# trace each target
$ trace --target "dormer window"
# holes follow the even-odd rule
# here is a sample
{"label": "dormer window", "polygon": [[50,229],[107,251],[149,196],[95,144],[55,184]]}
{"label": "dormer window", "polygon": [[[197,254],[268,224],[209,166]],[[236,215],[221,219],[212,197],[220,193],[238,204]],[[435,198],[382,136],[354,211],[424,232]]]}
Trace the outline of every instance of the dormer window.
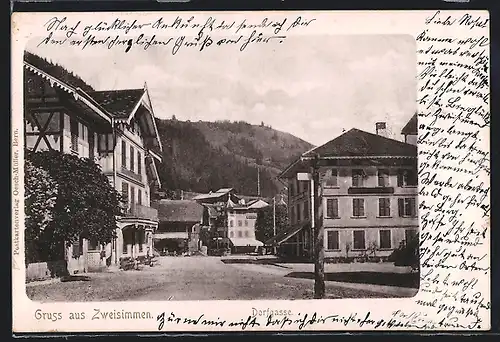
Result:
{"label": "dormer window", "polygon": [[401,187],[406,187],[417,186],[418,184],[417,175],[415,171],[416,170],[405,169],[398,171],[398,186]]}
{"label": "dormer window", "polygon": [[389,185],[389,170],[384,169],[378,171],[378,186],[381,187],[388,187]]}
{"label": "dormer window", "polygon": [[352,186],[355,187],[363,187],[364,185],[365,172],[361,169],[353,169],[352,172]]}

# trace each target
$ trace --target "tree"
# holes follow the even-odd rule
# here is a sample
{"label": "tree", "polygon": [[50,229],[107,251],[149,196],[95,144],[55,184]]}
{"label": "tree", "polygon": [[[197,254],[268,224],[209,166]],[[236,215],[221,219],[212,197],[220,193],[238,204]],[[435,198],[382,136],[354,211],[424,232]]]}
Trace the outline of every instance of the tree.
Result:
{"label": "tree", "polygon": [[43,234],[49,224],[53,219],[53,210],[56,203],[57,193],[57,183],[52,179],[47,171],[39,167],[35,167],[30,160],[26,160],[24,165],[25,171],[24,175],[25,179],[24,185],[25,191],[25,259],[26,263],[42,261],[43,257],[40,252],[43,239]]}
{"label": "tree", "polygon": [[[255,226],[256,234],[256,239],[264,242],[268,240],[274,236],[273,221],[273,206],[272,204],[259,210]],[[276,232],[278,233],[286,229],[288,224],[287,209],[286,205],[280,204],[282,205],[276,205]]]}
{"label": "tree", "polygon": [[82,238],[92,239],[104,244],[110,242],[116,235],[116,216],[121,215],[121,196],[111,185],[106,175],[103,174],[99,166],[89,159],[62,153],[57,151],[50,150],[38,152],[26,151],[26,159],[36,167],[44,169],[57,184],[57,196],[52,211],[52,219],[44,230],[44,246],[49,260],[60,260],[64,252],[64,242],[68,246]]}

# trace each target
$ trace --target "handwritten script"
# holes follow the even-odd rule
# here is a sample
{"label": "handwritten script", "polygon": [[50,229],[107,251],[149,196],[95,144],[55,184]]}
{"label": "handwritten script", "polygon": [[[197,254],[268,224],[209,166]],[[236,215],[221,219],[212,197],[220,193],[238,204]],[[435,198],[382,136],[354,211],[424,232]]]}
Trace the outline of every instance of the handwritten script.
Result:
{"label": "handwritten script", "polygon": [[[479,327],[485,311],[490,309],[489,297],[485,298],[478,279],[490,272],[488,235],[490,211],[490,163],[489,140],[490,113],[489,104],[489,56],[488,19],[477,15],[465,14],[456,17],[437,12],[426,18],[424,27],[416,37],[418,53],[419,160],[421,249],[421,292],[429,294],[430,300],[417,299],[417,304],[436,310],[437,315],[456,322],[472,322]],[[458,37],[448,35],[455,28],[469,33]]]}
{"label": "handwritten script", "polygon": [[[174,56],[181,49],[187,48],[196,49],[200,51],[220,46],[237,46],[241,52],[254,44],[283,43],[289,33],[311,25],[317,19],[298,16],[292,18],[284,17],[279,20],[272,20],[265,18],[254,22],[244,19],[238,22],[221,20],[211,17],[199,21],[194,15],[186,18],[178,17],[173,20],[167,20],[162,17],[143,22],[138,20],[129,21],[118,18],[111,21],[99,21],[89,24],[85,24],[80,21],[71,21],[66,17],[54,17],[45,23],[44,27],[47,34],[38,44],[38,46],[48,45],[73,46],[83,50],[95,47],[103,47],[108,49],[119,48],[127,52],[134,48],[146,50],[152,47],[166,47]],[[154,34],[143,34],[146,29]]]}

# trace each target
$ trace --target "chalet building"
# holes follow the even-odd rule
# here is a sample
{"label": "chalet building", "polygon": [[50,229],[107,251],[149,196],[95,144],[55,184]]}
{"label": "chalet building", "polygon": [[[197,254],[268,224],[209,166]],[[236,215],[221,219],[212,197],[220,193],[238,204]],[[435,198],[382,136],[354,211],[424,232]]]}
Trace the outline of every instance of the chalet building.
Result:
{"label": "chalet building", "polygon": [[25,53],[24,63],[25,73],[24,107],[25,123],[25,148],[37,151],[51,149],[85,158],[89,158],[98,164],[113,186],[127,198],[124,216],[118,218],[117,238],[105,246],[101,245],[99,241],[88,241],[83,238],[65,251],[70,273],[83,272],[111,265],[119,265],[122,257],[140,258],[153,248],[153,234],[158,225],[158,211],[150,206],[151,193],[161,186],[156,165],[161,162],[162,147],[155,122],[155,118],[146,84],[140,89],[95,91],[80,79],[59,66],[51,64],[35,55]]}
{"label": "chalet building", "polygon": [[377,123],[377,135],[357,129],[352,129],[323,145],[306,152],[280,174],[279,178],[288,184],[289,229],[277,235],[272,242],[279,247],[282,254],[292,257],[314,258],[313,204],[311,173],[311,161],[316,158],[319,172],[320,219],[325,231],[324,236],[325,258],[333,258],[369,256],[385,257],[406,240],[418,233],[417,200],[417,146],[385,137],[385,124]]}
{"label": "chalet building", "polygon": [[200,250],[202,246],[199,238],[201,226],[203,219],[204,207],[200,204],[191,200],[161,200],[154,203],[154,207],[158,209],[158,215],[159,223],[158,228],[154,234],[154,248],[163,254],[167,252],[171,253],[175,251],[178,254],[186,252],[194,253]]}
{"label": "chalet building", "polygon": [[[209,240],[203,243],[212,249],[227,248],[233,253],[240,253],[253,252],[259,247],[263,246],[263,243],[255,239],[255,223],[257,218],[257,214],[260,209],[268,206],[268,203],[259,198],[250,198],[246,196],[240,196],[235,194],[235,190],[231,188],[225,188],[206,194],[202,194],[194,197],[193,199],[202,204],[205,208],[203,224],[204,229],[208,232]],[[247,203],[246,199],[250,199]]]}

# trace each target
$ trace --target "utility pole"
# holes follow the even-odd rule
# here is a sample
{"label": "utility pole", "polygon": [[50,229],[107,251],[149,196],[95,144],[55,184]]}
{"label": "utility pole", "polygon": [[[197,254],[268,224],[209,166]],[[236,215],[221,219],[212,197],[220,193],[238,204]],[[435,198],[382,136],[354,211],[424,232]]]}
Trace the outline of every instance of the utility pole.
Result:
{"label": "utility pole", "polygon": [[[276,195],[274,195],[273,198],[273,235],[275,238],[276,234]],[[274,247],[273,250],[274,250],[274,254],[276,254],[276,247]]]}
{"label": "utility pole", "polygon": [[258,192],[257,193],[258,197],[260,197],[260,169],[258,165],[257,166],[257,184],[258,190],[257,188]]}
{"label": "utility pole", "polygon": [[319,157],[316,155],[312,162],[311,173],[313,182],[314,202],[314,222],[315,242],[314,246],[315,252],[314,258],[315,262],[315,274],[314,297],[316,299],[323,299],[325,296],[324,262],[324,228],[320,212],[322,204],[321,197],[319,193],[321,186],[319,180],[319,167],[318,163]]}

